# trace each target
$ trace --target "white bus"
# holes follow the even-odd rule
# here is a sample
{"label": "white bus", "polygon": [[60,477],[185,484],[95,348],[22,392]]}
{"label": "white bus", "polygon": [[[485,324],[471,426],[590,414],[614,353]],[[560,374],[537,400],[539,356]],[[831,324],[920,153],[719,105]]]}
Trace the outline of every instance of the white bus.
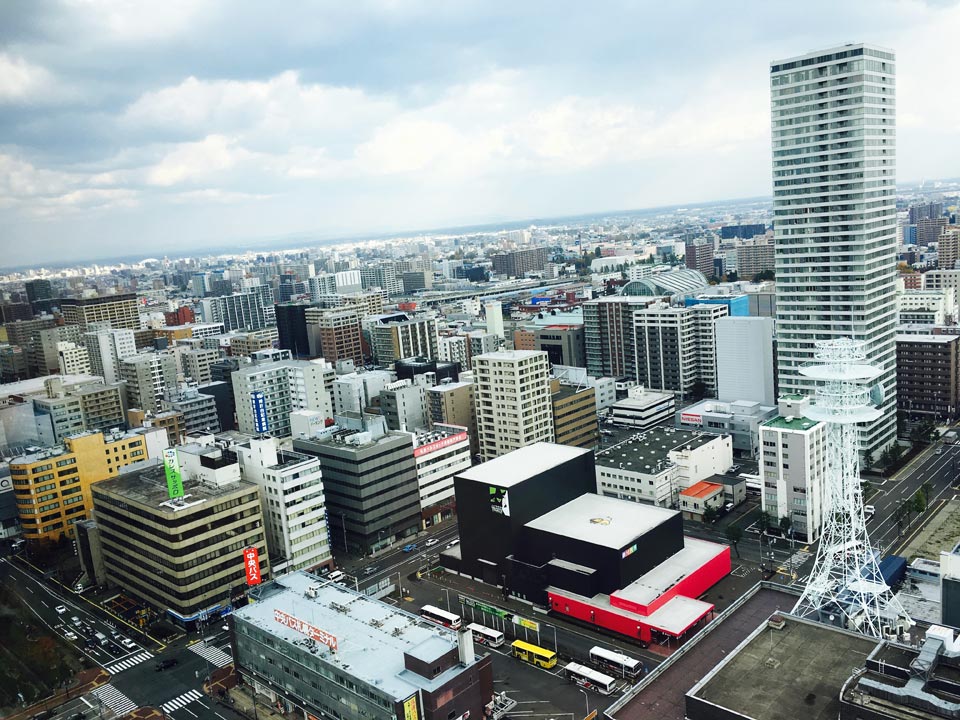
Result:
{"label": "white bus", "polygon": [[460,629],[462,622],[460,616],[453,614],[431,605],[424,605],[420,611],[420,616],[439,624],[452,629]]}
{"label": "white bus", "polygon": [[590,668],[576,663],[571,662],[564,667],[564,675],[581,687],[594,690],[604,695],[608,695],[614,690],[615,684],[615,679]]}
{"label": "white bus", "polygon": [[491,629],[479,624],[471,623],[466,627],[471,631],[474,641],[482,645],[486,645],[492,647],[499,647],[503,645],[505,640],[503,632]]}
{"label": "white bus", "polygon": [[760,474],[742,473],[738,476],[745,480],[746,490],[748,494],[754,494],[759,495],[762,491],[762,479]]}
{"label": "white bus", "polygon": [[589,651],[589,657],[591,662],[606,669],[611,670],[622,676],[634,678],[643,672],[644,667],[642,662],[621,653],[596,646]]}

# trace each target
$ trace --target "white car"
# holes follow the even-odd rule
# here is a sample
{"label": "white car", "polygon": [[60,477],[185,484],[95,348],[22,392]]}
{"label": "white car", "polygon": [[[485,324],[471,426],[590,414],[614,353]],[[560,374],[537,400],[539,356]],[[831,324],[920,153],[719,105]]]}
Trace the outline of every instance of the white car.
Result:
{"label": "white car", "polygon": [[448,549],[454,547],[460,543],[459,539],[455,539],[450,542],[446,546]]}
{"label": "white car", "polygon": [[55,611],[60,615],[64,614],[67,610],[66,606],[62,605],[60,605],[55,607]]}
{"label": "white car", "polygon": [[64,635],[65,635],[66,639],[73,641],[77,640],[77,635],[74,633],[70,631],[65,631]]}
{"label": "white car", "polygon": [[128,638],[124,638],[120,641],[122,646],[128,649],[133,649],[137,647],[135,642]]}
{"label": "white car", "polygon": [[425,544],[427,547],[432,546],[438,544],[439,540],[435,538],[431,538],[427,540]]}

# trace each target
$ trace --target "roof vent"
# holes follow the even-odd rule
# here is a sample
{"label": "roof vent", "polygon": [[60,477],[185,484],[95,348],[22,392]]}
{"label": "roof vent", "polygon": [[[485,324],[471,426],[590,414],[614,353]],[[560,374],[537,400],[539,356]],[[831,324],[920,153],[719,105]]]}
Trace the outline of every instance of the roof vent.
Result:
{"label": "roof vent", "polygon": [[785,421],[788,423],[793,422],[795,416],[789,415],[785,417]]}

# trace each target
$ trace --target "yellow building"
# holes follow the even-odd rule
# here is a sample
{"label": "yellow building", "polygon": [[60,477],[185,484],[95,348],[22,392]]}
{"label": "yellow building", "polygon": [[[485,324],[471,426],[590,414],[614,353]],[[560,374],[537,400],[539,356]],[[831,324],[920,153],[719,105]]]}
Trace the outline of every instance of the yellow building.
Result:
{"label": "yellow building", "polygon": [[162,450],[168,446],[166,430],[159,428],[143,428],[132,431],[112,433],[88,432],[66,438],[63,446],[45,449],[12,459],[9,468],[24,538],[31,540],[59,540],[61,536],[74,537],[73,524],[87,517],[92,504],[90,485],[114,477],[118,469],[135,462],[162,455]]}
{"label": "yellow building", "polygon": [[595,388],[589,387],[579,387],[567,384],[562,384],[554,378],[551,382],[551,393],[556,443],[578,447],[594,449],[599,445],[599,427],[596,406]]}

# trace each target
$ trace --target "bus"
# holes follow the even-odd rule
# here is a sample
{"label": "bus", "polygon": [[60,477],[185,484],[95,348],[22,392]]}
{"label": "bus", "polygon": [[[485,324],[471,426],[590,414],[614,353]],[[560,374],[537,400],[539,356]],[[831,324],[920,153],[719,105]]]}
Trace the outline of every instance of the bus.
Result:
{"label": "bus", "polygon": [[564,667],[564,675],[581,687],[594,690],[604,695],[608,695],[614,690],[615,684],[615,679],[590,668],[576,663],[571,662]]}
{"label": "bus", "polygon": [[479,624],[471,623],[466,627],[471,631],[474,641],[482,645],[486,645],[492,647],[499,647],[503,645],[504,641],[504,634],[499,631],[491,629]]}
{"label": "bus", "polygon": [[426,605],[421,608],[420,613],[421,617],[432,621],[436,623],[455,630],[460,628],[462,623],[461,617],[431,605]]}
{"label": "bus", "polygon": [[761,475],[749,473],[742,473],[738,476],[745,480],[746,490],[747,493],[757,495],[761,494],[762,484],[761,479],[762,481]]}
{"label": "bus", "polygon": [[523,641],[517,640],[511,643],[512,655],[526,662],[548,669],[553,668],[557,663],[557,653]]}
{"label": "bus", "polygon": [[642,662],[621,653],[596,646],[590,649],[589,655],[590,661],[594,664],[609,670],[614,671],[621,676],[634,678],[643,672],[644,667]]}

